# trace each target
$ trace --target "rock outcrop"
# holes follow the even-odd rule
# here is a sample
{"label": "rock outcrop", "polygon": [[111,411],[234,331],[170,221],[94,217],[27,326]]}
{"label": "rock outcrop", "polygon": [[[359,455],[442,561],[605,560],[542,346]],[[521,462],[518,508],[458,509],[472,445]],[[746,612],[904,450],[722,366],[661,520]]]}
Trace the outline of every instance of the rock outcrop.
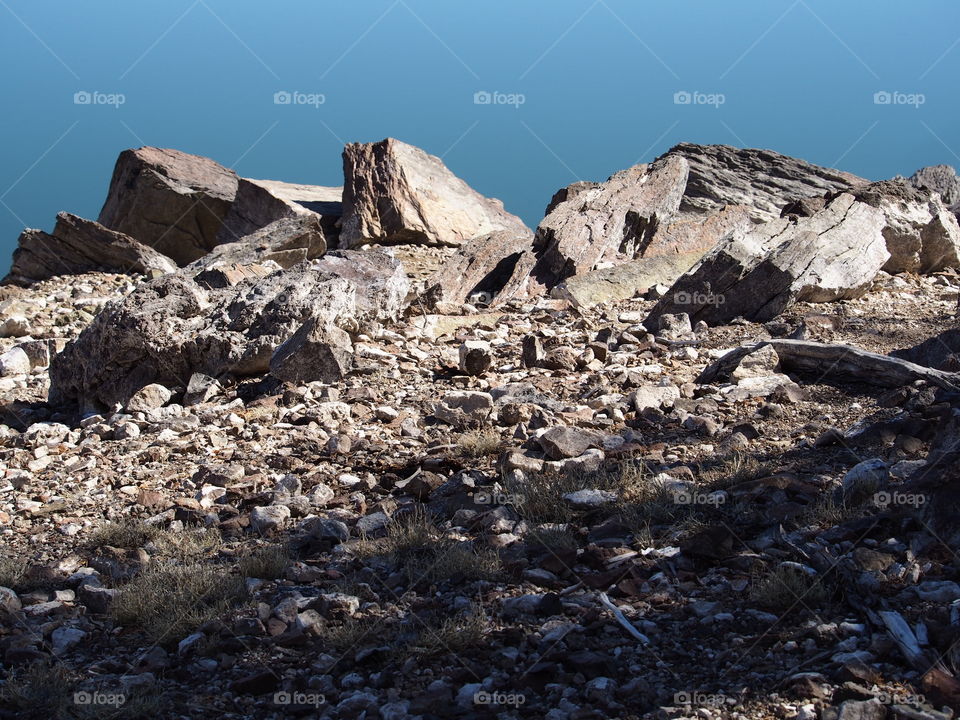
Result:
{"label": "rock outcrop", "polygon": [[238,179],[235,173],[210,159],[174,150],[151,147],[122,151],[117,161],[106,200],[99,217],[99,223],[111,229],[126,234],[171,258],[181,266],[198,259],[218,244],[218,235],[237,192]]}
{"label": "rock outcrop", "polygon": [[692,322],[702,320],[711,325],[724,324],[739,316],[756,321],[772,320],[795,301],[822,302],[858,297],[866,291],[890,256],[882,233],[885,223],[883,213],[848,194],[840,194],[824,210],[809,218],[783,218],[764,224],[745,234],[735,233],[721,243],[678,281],[650,312],[645,323],[649,327],[657,327],[660,316],[687,312]]}
{"label": "rock outcrop", "polygon": [[913,187],[930,190],[939,194],[944,204],[948,206],[954,213],[960,213],[960,180],[954,168],[948,165],[937,165],[924,168],[917,171],[907,180]]}
{"label": "rock outcrop", "polygon": [[263,264],[271,261],[283,268],[289,268],[305,260],[311,260],[321,257],[327,250],[326,237],[319,216],[309,213],[278,220],[243,237],[238,241],[218,245],[211,252],[190,264],[185,270],[192,273],[215,268],[225,268],[237,265]]}
{"label": "rock outcrop", "polygon": [[[383,288],[392,282],[406,283],[398,263],[385,254],[371,251],[362,268],[351,273],[352,280],[331,272],[331,265],[315,261],[260,277],[250,277],[229,288],[205,289],[183,272],[145,283],[128,297],[105,308],[79,337],[55,357],[51,365],[51,396],[59,402],[78,401],[86,408],[110,407],[125,402],[146,385],[154,383],[183,390],[195,372],[215,377],[223,375],[246,376],[267,373],[273,352],[306,323],[314,320],[323,326],[357,328],[360,323],[397,310],[392,304],[405,286],[386,293]],[[385,275],[377,292],[359,286],[356,279],[372,275],[378,266]]]}
{"label": "rock outcrop", "polygon": [[670,219],[678,209],[687,181],[688,165],[681,157],[671,156],[650,165],[642,164],[617,173],[603,184],[577,183],[555,195],[548,214],[537,228],[534,246],[538,259],[532,273],[532,281],[543,288],[551,288],[567,278],[593,270],[604,257],[620,254],[628,260],[641,255],[661,224]]}
{"label": "rock outcrop", "polygon": [[286,219],[313,218],[322,229],[326,245],[336,247],[337,221],[342,213],[342,187],[326,187],[288,183],[279,181],[240,178],[235,198],[217,236],[217,243],[234,243],[279,220]]}
{"label": "rock outcrop", "polygon": [[521,233],[528,230],[521,220],[505,211],[501,201],[484,197],[451,172],[440,159],[418,148],[391,138],[377,143],[347,145],[343,154],[344,173],[343,210],[340,247],[351,248],[373,243],[384,244],[414,243],[444,246],[458,246],[473,238],[503,230]]}
{"label": "rock outcrop", "polygon": [[779,217],[781,210],[790,200],[846,190],[869,181],[846,172],[825,168],[769,150],[753,149],[740,149],[723,145],[702,145],[682,143],[669,150],[663,157],[676,156],[683,157],[689,164],[689,180],[680,205],[682,215],[700,215],[718,212],[728,205],[741,205],[749,208],[754,221],[768,221]]}
{"label": "rock outcrop", "polygon": [[167,273],[176,271],[176,265],[170,259],[127,235],[113,231],[97,223],[62,211],[58,215],[53,233],[49,234],[39,230],[27,229],[21,234],[13,258],[10,274],[4,279],[4,283],[27,284],[59,275],[101,271],[124,273],[134,272],[145,274],[152,272]]}

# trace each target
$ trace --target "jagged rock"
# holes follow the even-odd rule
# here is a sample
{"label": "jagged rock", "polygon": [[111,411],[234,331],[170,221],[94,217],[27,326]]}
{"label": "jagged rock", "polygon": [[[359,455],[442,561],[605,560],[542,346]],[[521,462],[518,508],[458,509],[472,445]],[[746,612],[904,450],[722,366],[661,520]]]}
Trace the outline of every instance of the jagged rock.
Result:
{"label": "jagged rock", "polygon": [[236,194],[238,181],[236,174],[210,159],[169,149],[144,147],[122,152],[117,161],[106,200],[99,217],[99,222],[108,228],[125,234],[184,265],[202,256],[218,244],[217,236]]}
{"label": "jagged rock", "polygon": [[920,190],[900,181],[884,181],[860,187],[851,193],[860,201],[877,208],[883,212],[886,220],[883,234],[890,257],[883,269],[888,273],[911,272],[928,273],[960,265],[960,226],[955,215],[944,206],[943,202],[928,190]]}
{"label": "jagged rock", "polygon": [[59,215],[52,235],[39,230],[27,229],[20,235],[9,275],[4,279],[5,283],[27,284],[62,274],[78,274],[93,271],[149,273],[153,271],[164,273],[174,272],[177,266],[167,257],[125,234],[111,230],[98,223],[62,211]]}
{"label": "jagged rock", "polygon": [[472,391],[455,391],[446,394],[441,400],[434,405],[433,413],[436,418],[452,426],[463,428],[485,420],[491,413],[493,409],[493,399],[489,393]]}
{"label": "jagged rock", "polygon": [[336,222],[342,213],[342,187],[330,187],[296,184],[278,181],[240,178],[234,202],[225,218],[217,239],[219,244],[236,242],[279,220],[308,218],[313,220],[327,244],[333,246],[337,235]]}
{"label": "jagged rock", "polygon": [[299,329],[294,335],[275,350],[270,361],[270,374],[280,380],[300,385],[315,381],[330,383],[337,382],[347,375],[352,367],[353,346],[349,334],[336,326],[329,325],[316,318],[312,318]]}
{"label": "jagged rock", "polygon": [[630,398],[630,402],[637,411],[641,412],[646,409],[659,409],[663,406],[671,407],[681,396],[680,389],[673,385],[667,384],[668,385],[646,386],[638,389],[631,394]]}
{"label": "jagged rock", "polygon": [[907,180],[913,187],[930,190],[939,194],[943,203],[956,213],[960,212],[960,177],[958,177],[954,168],[948,165],[937,165],[924,168],[917,171]]}
{"label": "jagged rock", "polygon": [[703,252],[644,258],[575,276],[562,282],[551,290],[551,296],[567,300],[577,308],[586,309],[600,304],[620,302],[642,294],[657,285],[671,285],[702,258]]}
{"label": "jagged rock", "polygon": [[422,300],[427,307],[433,308],[440,302],[464,303],[471,302],[488,306],[495,306],[518,296],[524,298],[530,272],[537,260],[533,252],[533,236],[531,232],[500,231],[475,238],[466,243],[427,279]]}
{"label": "jagged rock", "polygon": [[556,427],[548,430],[538,437],[538,441],[545,454],[552,460],[562,460],[568,458],[575,458],[582,455],[590,448],[599,444],[599,438],[595,433],[571,427]]}
{"label": "jagged rock", "polygon": [[685,216],[674,219],[657,227],[647,245],[637,249],[637,257],[650,258],[663,257],[668,258],[690,254],[703,254],[714,247],[720,240],[735,232],[748,232],[754,225],[749,208],[741,206],[730,206],[721,209],[718,213],[705,216]]}
{"label": "jagged rock", "polygon": [[282,526],[286,520],[290,518],[291,512],[287,506],[283,505],[272,505],[256,507],[250,512],[250,524],[252,529],[257,533],[265,534]]}
{"label": "jagged rock", "polygon": [[219,245],[206,255],[190,264],[186,269],[192,274],[207,270],[229,268],[239,265],[245,266],[260,265],[273,261],[283,268],[289,268],[305,260],[311,260],[323,256],[327,249],[326,235],[319,219],[313,212],[280,219],[253,231],[239,240]]}
{"label": "jagged rock", "polygon": [[687,163],[680,157],[669,157],[652,164],[641,164],[615,174],[605,183],[589,186],[577,185],[575,192],[568,188],[563,200],[551,204],[552,209],[537,228],[534,245],[538,260],[531,273],[531,284],[551,288],[567,278],[593,270],[604,257],[622,254],[627,260],[641,254],[653,237],[658,227],[677,211],[687,180]]}
{"label": "jagged rock", "polygon": [[162,385],[154,383],[143,387],[134,394],[126,406],[127,412],[147,412],[161,407],[169,401],[172,395],[171,391]]}
{"label": "jagged rock", "polygon": [[735,234],[720,244],[674,284],[648,315],[644,325],[654,328],[660,315],[687,312],[693,322],[704,321],[712,325],[726,323],[739,316],[761,322],[774,318],[796,301],[822,302],[859,297],[865,293],[881,268],[889,258],[882,232],[885,222],[881,211],[855,200],[851,194],[840,194],[822,211],[809,218],[782,218],[760,226],[745,235]]}
{"label": "jagged rock", "polygon": [[351,282],[356,289],[355,300],[357,318],[368,322],[380,319],[397,319],[408,304],[409,281],[401,263],[388,251],[378,250],[353,251],[349,250],[338,250],[329,253],[314,263],[315,267]]}
{"label": "jagged rock", "polygon": [[663,158],[671,155],[683,157],[689,164],[689,178],[680,206],[680,213],[684,215],[699,215],[717,213],[729,204],[747,207],[753,219],[760,222],[776,219],[788,202],[797,198],[823,195],[828,192],[837,192],[870,182],[851,174],[822,167],[768,150],[754,149],[739,149],[723,145],[702,145],[682,143],[669,150]]}
{"label": "jagged rock", "polygon": [[26,374],[30,372],[31,366],[30,358],[24,350],[18,346],[0,354],[0,377]]}
{"label": "jagged rock", "polygon": [[[246,376],[266,373],[274,350],[293,335],[311,317],[331,326],[357,327],[358,323],[387,317],[398,309],[396,296],[406,293],[400,264],[383,253],[369,252],[355,266],[348,257],[336,257],[336,263],[321,264],[323,260],[303,263],[287,271],[277,271],[267,277],[247,279],[230,288],[207,290],[182,273],[147,282],[120,302],[107,306],[79,337],[54,358],[50,368],[52,398],[62,400],[78,400],[96,406],[124,403],[141,387],[154,382],[168,387],[183,386],[193,374]],[[374,288],[363,286],[366,279]],[[376,276],[378,267],[385,275]]]}
{"label": "jagged rock", "polygon": [[458,246],[473,238],[503,230],[519,233],[529,232],[521,220],[505,211],[500,201],[482,196],[453,174],[440,159],[408,144],[389,138],[376,144],[348,143],[343,154],[345,179],[340,245],[351,248],[371,243],[393,244],[406,243]]}
{"label": "jagged rock", "polygon": [[488,342],[476,340],[468,340],[461,345],[458,351],[458,357],[459,369],[468,375],[479,376],[488,370],[492,363],[492,358],[490,345]]}

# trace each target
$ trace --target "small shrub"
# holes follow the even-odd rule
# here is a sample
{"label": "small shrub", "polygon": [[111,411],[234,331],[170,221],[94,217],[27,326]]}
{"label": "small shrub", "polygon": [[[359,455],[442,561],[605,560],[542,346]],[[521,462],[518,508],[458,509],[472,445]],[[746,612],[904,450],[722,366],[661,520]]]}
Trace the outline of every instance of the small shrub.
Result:
{"label": "small shrub", "polygon": [[487,457],[498,452],[502,444],[499,433],[491,429],[484,430],[476,430],[462,434],[459,438],[458,443],[464,455],[473,458]]}
{"label": "small shrub", "polygon": [[787,565],[779,565],[757,578],[751,586],[750,599],[763,607],[780,612],[786,612],[796,607],[817,607],[829,600],[829,592],[822,584],[821,579]]}
{"label": "small shrub", "polygon": [[239,563],[240,576],[260,579],[271,580],[283,577],[291,562],[288,549],[280,545],[272,544],[257,548],[241,557]]}
{"label": "small shrub", "polygon": [[97,529],[90,537],[86,545],[91,548],[98,548],[106,546],[132,550],[140,548],[159,537],[162,532],[158,527],[132,520],[125,520],[118,522],[110,522]]}

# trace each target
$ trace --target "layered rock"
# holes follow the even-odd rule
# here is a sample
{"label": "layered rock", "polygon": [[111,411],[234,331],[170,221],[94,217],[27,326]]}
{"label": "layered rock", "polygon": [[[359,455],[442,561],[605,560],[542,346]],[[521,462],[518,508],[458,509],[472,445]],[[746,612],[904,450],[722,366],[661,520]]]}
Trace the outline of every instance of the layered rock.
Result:
{"label": "layered rock", "polygon": [[171,258],[181,266],[198,259],[218,244],[218,235],[236,195],[238,180],[236,174],[210,159],[169,149],[144,147],[122,152],[116,163],[106,201],[99,217],[99,223],[111,229],[126,234]]}
{"label": "layered rock", "polygon": [[948,206],[954,213],[960,213],[960,180],[954,168],[948,165],[937,165],[920,169],[907,180],[914,188],[930,190],[939,194],[944,204]]}
{"label": "layered rock", "polygon": [[327,187],[289,183],[278,181],[240,178],[235,198],[218,234],[217,243],[234,243],[279,220],[288,219],[313,218],[322,229],[326,245],[334,246],[337,234],[336,223],[342,213],[342,187]]}
{"label": "layered rock", "polygon": [[321,257],[327,250],[326,236],[319,216],[310,213],[278,220],[243,237],[238,241],[219,245],[206,255],[187,266],[187,271],[192,273],[215,268],[227,268],[239,265],[263,264],[271,261],[283,268],[289,268],[305,260],[311,260]]}
{"label": "layered rock", "polygon": [[723,145],[702,145],[682,143],[669,150],[664,157],[677,156],[684,158],[689,164],[689,179],[680,207],[680,212],[685,215],[700,215],[718,212],[728,205],[741,205],[750,209],[751,216],[757,221],[768,221],[779,217],[782,208],[792,199],[822,195],[828,192],[837,192],[870,182],[852,174],[819,166],[769,150],[753,149],[740,149]]}
{"label": "layered rock", "polygon": [[441,159],[393,138],[376,143],[347,145],[343,153],[344,173],[343,210],[340,246],[352,248],[371,243],[388,244],[411,243],[445,246],[458,246],[473,238],[503,230],[521,233],[528,230],[520,219],[505,211],[501,201],[484,197],[451,172]]}
{"label": "layered rock", "polygon": [[859,297],[867,291],[877,274],[890,257],[882,231],[885,225],[884,213],[846,194],[841,194],[830,202],[824,210],[809,218],[783,218],[764,224],[745,234],[735,233],[721,243],[678,281],[651,311],[645,323],[649,327],[657,327],[659,318],[666,314],[687,313],[692,321],[702,320],[711,325],[726,323],[739,316],[758,321],[771,320],[796,301],[822,302]]}
{"label": "layered rock", "polygon": [[684,159],[673,156],[649,165],[642,164],[617,173],[603,184],[577,183],[554,196],[549,213],[537,228],[534,246],[538,259],[532,273],[533,282],[542,287],[551,288],[567,278],[593,270],[605,256],[620,254],[630,258],[643,254],[659,227],[677,212],[687,181],[688,166]]}
{"label": "layered rock", "polygon": [[[54,358],[50,368],[51,396],[55,402],[77,401],[90,410],[124,403],[143,387],[156,382],[170,388],[184,388],[194,374],[245,376],[267,373],[273,352],[310,320],[325,327],[356,328],[363,322],[395,312],[394,300],[405,288],[383,291],[392,282],[406,283],[398,263],[384,253],[370,252],[366,264],[348,279],[315,261],[262,277],[250,277],[229,288],[207,289],[182,272],[146,283],[121,301],[107,306],[81,335]],[[378,266],[385,275],[377,292],[357,286],[356,278],[372,276]]]}
{"label": "layered rock", "polygon": [[39,230],[27,229],[21,234],[13,258],[10,274],[4,279],[5,283],[26,284],[63,274],[78,274],[93,271],[102,271],[124,273],[133,272],[146,274],[151,272],[168,273],[176,271],[176,266],[170,259],[127,235],[113,231],[97,223],[62,211],[57,217],[56,225],[52,235]]}
{"label": "layered rock", "polygon": [[489,306],[497,306],[517,296],[523,296],[527,286],[529,275],[536,261],[533,249],[533,234],[528,232],[501,231],[473,239],[462,247],[427,279],[423,300],[425,306],[432,308],[439,302],[467,303],[474,302]]}

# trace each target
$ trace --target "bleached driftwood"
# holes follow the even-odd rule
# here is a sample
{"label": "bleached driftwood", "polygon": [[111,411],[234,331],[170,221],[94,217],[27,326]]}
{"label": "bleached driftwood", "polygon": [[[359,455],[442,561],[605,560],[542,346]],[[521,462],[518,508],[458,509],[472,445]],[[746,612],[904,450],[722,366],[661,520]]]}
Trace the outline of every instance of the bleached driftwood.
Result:
{"label": "bleached driftwood", "polygon": [[613,604],[605,593],[601,592],[599,595],[600,602],[612,613],[619,624],[632,636],[643,644],[649,644],[650,640],[633,626],[625,616],[622,611]]}

